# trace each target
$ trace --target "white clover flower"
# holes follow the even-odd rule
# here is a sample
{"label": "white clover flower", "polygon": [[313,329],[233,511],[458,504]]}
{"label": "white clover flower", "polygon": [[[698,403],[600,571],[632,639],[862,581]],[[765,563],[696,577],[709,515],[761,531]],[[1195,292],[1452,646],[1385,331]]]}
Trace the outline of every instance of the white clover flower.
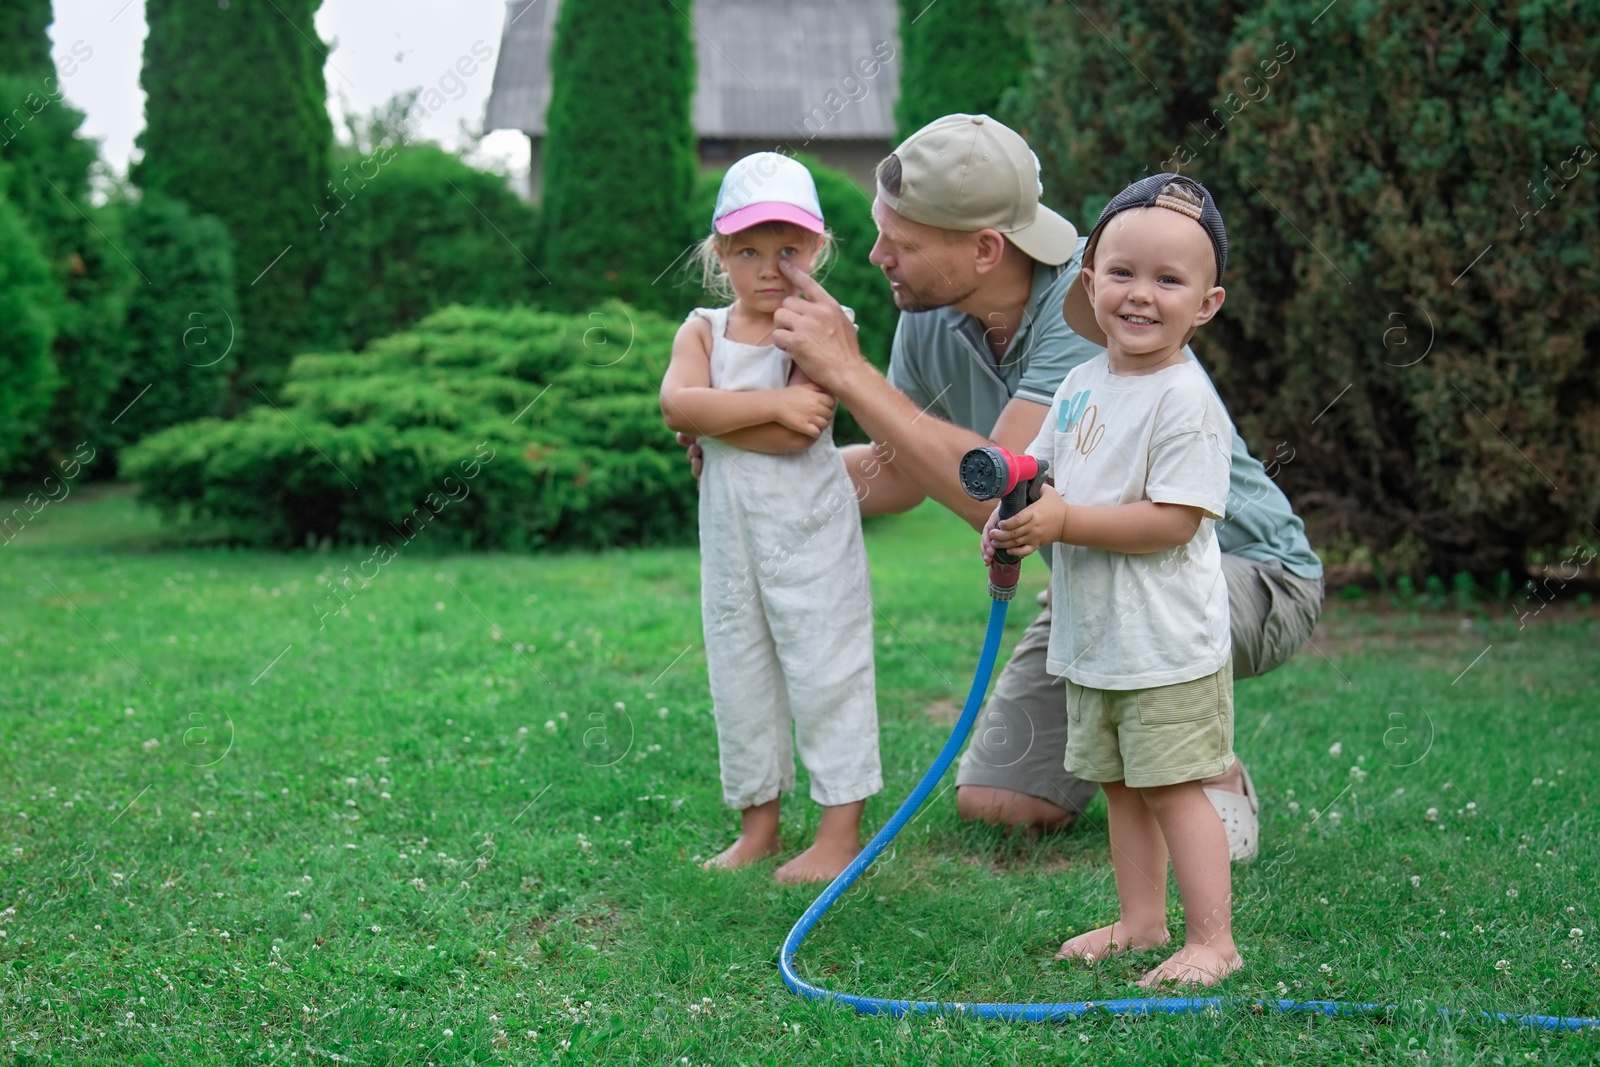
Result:
{"label": "white clover flower", "polygon": [[1328,750],[1329,757],[1338,758],[1342,753],[1342,742],[1335,742]]}
{"label": "white clover flower", "polygon": [[1434,823],[1438,821],[1439,813],[1437,807],[1429,807],[1425,813],[1424,820],[1430,823]]}
{"label": "white clover flower", "polygon": [[1580,940],[1585,936],[1584,932],[1581,928],[1573,927],[1569,932],[1569,939],[1576,941]]}
{"label": "white clover flower", "polygon": [[1504,973],[1509,971],[1511,967],[1510,961],[1505,959],[1500,959],[1494,964],[1494,968],[1498,971]]}
{"label": "white clover flower", "polygon": [[1415,888],[1420,887],[1421,881],[1420,876],[1414,875],[1410,878],[1411,885]]}

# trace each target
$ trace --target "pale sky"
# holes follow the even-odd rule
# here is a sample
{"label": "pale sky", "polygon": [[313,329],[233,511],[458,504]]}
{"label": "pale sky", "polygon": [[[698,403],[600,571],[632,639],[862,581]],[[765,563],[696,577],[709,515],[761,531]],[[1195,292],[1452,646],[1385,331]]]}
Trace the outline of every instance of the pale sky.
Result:
{"label": "pale sky", "polygon": [[[315,21],[321,38],[330,45],[325,72],[336,136],[342,136],[344,108],[361,115],[381,106],[395,93],[417,87],[434,87],[480,40],[495,56],[465,83],[465,93],[425,119],[421,135],[452,148],[461,147],[460,123],[480,129],[499,51],[505,4],[499,0],[324,0]],[[138,82],[145,35],[144,0],[56,0],[51,35],[67,101],[88,115],[80,132],[101,141],[101,157],[120,174],[125,174],[143,119],[144,94]],[[526,136],[512,130],[489,135],[470,163],[501,168],[516,176],[519,189],[524,186],[529,154]],[[75,45],[77,57],[93,52],[67,77]],[[447,80],[446,89],[462,92]]]}

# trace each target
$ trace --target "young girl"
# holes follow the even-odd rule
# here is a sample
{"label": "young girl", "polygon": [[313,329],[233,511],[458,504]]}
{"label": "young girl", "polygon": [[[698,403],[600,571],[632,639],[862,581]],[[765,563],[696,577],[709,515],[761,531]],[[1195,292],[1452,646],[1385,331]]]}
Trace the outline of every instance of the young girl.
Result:
{"label": "young girl", "polygon": [[835,400],[810,381],[771,340],[775,312],[794,291],[777,267],[786,258],[810,273],[829,249],[812,175],[794,159],[768,152],[741,158],[725,176],[701,257],[708,290],[734,297],[729,307],[694,310],[677,334],[660,394],[667,426],[698,438],[705,458],[699,487],[703,626],[725,801],[741,812],[741,834],[706,867],[735,868],[777,853],[780,794],[794,787],[793,747],[796,743],[811,780],[811,797],[824,807],[816,842],[776,871],[779,881],[826,881],[836,877],[859,851],[864,800],[882,788],[877,736],[870,581],[855,493],[830,434]]}

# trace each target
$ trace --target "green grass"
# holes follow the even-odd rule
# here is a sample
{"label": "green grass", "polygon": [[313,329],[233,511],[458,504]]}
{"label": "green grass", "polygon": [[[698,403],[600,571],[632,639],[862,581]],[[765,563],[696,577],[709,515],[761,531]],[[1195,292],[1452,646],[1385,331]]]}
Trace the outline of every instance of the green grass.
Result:
{"label": "green grass", "polygon": [[[1222,988],[1237,997],[1348,998],[1403,1006],[1388,1019],[1259,1015],[1243,1009],[1196,1017],[1092,1018],[1064,1025],[990,1024],[955,1018],[873,1019],[795,999],[777,978],[777,945],[816,891],[773,884],[772,867],[710,875],[693,864],[729,841],[736,819],[721,806],[691,550],[552,556],[429,556],[421,539],[319,629],[331,577],[370,553],[279,555],[177,546],[121,491],[51,505],[0,556],[0,909],[0,1062],[80,1064],[686,1062],[1091,1063],[1596,1062],[1600,1034],[1554,1035],[1476,1020],[1478,1010],[1600,1015],[1595,665],[1596,621],[1552,606],[1520,632],[1509,616],[1389,615],[1370,605],[1333,603],[1313,651],[1238,690],[1237,738],[1264,799],[1262,859],[1235,869],[1236,933],[1248,967]],[[903,997],[1064,1001],[1130,996],[1140,960],[1088,969],[1050,961],[1062,939],[1110,917],[1115,901],[1101,804],[1075,831],[1032,844],[960,824],[945,792],[804,946],[801,971],[842,990]],[[928,507],[871,527],[885,792],[868,804],[868,823],[880,826],[930,763],[968,686],[988,606],[973,533]],[[791,854],[817,823],[803,787],[784,807]]]}

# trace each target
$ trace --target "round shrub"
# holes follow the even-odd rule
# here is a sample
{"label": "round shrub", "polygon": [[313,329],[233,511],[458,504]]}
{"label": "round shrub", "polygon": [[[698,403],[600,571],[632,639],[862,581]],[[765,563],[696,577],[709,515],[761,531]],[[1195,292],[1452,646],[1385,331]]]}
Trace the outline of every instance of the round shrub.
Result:
{"label": "round shrub", "polygon": [[407,331],[373,342],[363,353],[305,354],[293,361],[280,408],[259,405],[231,423],[209,418],[169,429],[140,442],[126,457],[125,471],[141,485],[142,498],[173,517],[220,519],[241,541],[287,548],[321,542],[410,543],[426,528],[429,543],[446,547],[525,549],[556,545],[583,548],[688,541],[695,535],[696,488],[687,463],[662,421],[656,397],[677,324],[617,303],[583,315],[454,307],[437,312]]}

